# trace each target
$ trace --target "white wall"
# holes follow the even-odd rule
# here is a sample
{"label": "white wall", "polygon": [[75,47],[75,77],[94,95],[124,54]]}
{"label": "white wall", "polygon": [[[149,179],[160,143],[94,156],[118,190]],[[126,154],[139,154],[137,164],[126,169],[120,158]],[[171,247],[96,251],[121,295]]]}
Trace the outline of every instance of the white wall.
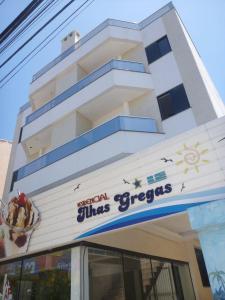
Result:
{"label": "white wall", "polygon": [[149,65],[149,70],[152,75],[152,77],[154,85],[155,92],[157,96],[165,92],[182,83],[182,79],[176,62],[172,51],[168,53],[159,59]]}
{"label": "white wall", "polygon": [[146,47],[157,40],[166,35],[166,30],[161,18],[160,18],[156,20],[142,30],[142,38],[144,46],[145,47]]}
{"label": "white wall", "polygon": [[134,100],[129,102],[130,114],[136,116],[145,117],[149,117],[155,120],[156,120],[157,126],[160,131],[162,130],[161,121],[161,117],[157,101],[156,96],[154,93],[154,92],[150,93],[149,93],[142,97],[137,98]]}
{"label": "white wall", "polygon": [[76,130],[75,135],[78,136],[88,131],[92,128],[92,122],[87,118],[77,111],[75,111],[76,124],[75,127],[76,125],[75,132]]}
{"label": "white wall", "polygon": [[58,147],[75,138],[75,132],[76,128],[75,121],[75,114],[73,111],[72,113],[68,115],[55,124],[54,125],[52,128],[51,143],[51,149],[57,148]]}
{"label": "white wall", "polygon": [[194,115],[191,109],[188,109],[171,117],[163,121],[162,122],[163,131],[165,134],[166,138],[169,138],[176,135],[191,129],[197,127],[196,121],[195,120]]}
{"label": "white wall", "polygon": [[124,110],[124,106],[122,105],[120,106],[116,109],[105,115],[104,115],[101,117],[97,119],[93,122],[93,128],[106,122],[112,119],[117,116],[122,115],[127,115]]}

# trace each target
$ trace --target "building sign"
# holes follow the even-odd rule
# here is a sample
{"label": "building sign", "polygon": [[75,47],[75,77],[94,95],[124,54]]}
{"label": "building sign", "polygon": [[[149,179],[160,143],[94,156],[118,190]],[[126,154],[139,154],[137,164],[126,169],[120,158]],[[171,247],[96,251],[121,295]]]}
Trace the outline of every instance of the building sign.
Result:
{"label": "building sign", "polygon": [[19,193],[17,197],[13,197],[8,203],[8,204],[2,207],[1,212],[1,248],[5,248],[0,251],[7,255],[5,256],[14,255],[20,253],[27,252],[29,244],[30,239],[34,229],[37,228],[40,221],[40,214],[37,208],[27,196],[23,193]]}

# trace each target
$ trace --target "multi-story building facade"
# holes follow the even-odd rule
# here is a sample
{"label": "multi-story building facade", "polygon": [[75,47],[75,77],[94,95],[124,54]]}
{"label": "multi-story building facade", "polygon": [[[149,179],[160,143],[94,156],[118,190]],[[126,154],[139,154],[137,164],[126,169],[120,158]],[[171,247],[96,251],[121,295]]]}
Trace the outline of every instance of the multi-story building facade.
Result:
{"label": "multi-story building facade", "polygon": [[[72,32],[62,40],[62,53],[55,59],[33,76],[28,103],[21,107],[18,117],[4,196],[5,203],[9,203],[2,215],[5,220],[5,238],[6,258],[2,258],[2,283],[9,281],[19,299],[91,299],[212,299],[197,234],[193,232],[187,215],[181,207],[156,215],[126,215],[132,206],[136,209],[145,199],[148,204],[174,197],[178,199],[183,191],[189,195],[188,199],[199,198],[201,189],[221,187],[224,175],[222,170],[214,166],[220,158],[222,152],[200,142],[201,138],[210,145],[212,136],[205,134],[217,127],[220,135],[225,121],[222,117],[225,111],[224,106],[207,72],[195,47],[173,5],[170,3],[138,24],[108,19],[81,39],[77,32]],[[121,222],[109,223],[108,215],[118,218],[111,201],[116,205],[123,218]],[[215,160],[212,169],[200,175],[201,166]],[[192,151],[184,160],[176,161],[173,155],[182,155],[186,151]],[[212,171],[216,174],[209,184],[206,178]],[[199,160],[209,152],[213,158]],[[187,164],[184,170],[176,171],[182,163]],[[191,148],[185,144],[191,140],[195,145]],[[193,200],[187,200],[191,202],[182,206],[193,207]],[[215,159],[213,150],[219,153]],[[183,178],[184,174],[189,175],[188,179]],[[167,180],[163,187],[160,182]],[[198,202],[207,202],[204,198]],[[142,192],[147,187],[152,189]],[[15,198],[18,191],[21,195]]]}

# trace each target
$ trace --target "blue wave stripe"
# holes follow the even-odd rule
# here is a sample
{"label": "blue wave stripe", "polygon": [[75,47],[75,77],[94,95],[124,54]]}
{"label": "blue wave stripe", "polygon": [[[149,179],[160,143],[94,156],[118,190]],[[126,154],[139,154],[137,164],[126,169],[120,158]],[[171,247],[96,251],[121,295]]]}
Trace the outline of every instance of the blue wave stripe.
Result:
{"label": "blue wave stripe", "polygon": [[[173,205],[173,202],[181,200],[191,200],[194,198],[204,198],[210,196],[214,196],[216,195],[225,193],[225,187],[219,187],[221,188],[211,189],[209,190],[192,193],[190,193],[183,195],[172,196],[167,198],[160,199],[151,203],[151,207],[162,204],[170,203],[170,205]],[[126,215],[136,211],[138,211],[142,210],[146,208],[148,209],[149,208],[149,204],[144,204],[134,208],[130,208],[127,212],[123,212],[124,216],[126,213]],[[119,217],[121,216],[115,216],[112,220],[121,218]]]}
{"label": "blue wave stripe", "polygon": [[77,237],[76,239],[81,238],[87,237],[96,234],[101,233],[112,230],[128,226],[147,221],[177,213],[184,211],[189,208],[195,206],[201,205],[209,202],[211,201],[204,201],[206,202],[196,203],[192,203],[182,204],[171,206],[157,208],[144,211],[131,215],[122,218],[111,222],[86,232]]}

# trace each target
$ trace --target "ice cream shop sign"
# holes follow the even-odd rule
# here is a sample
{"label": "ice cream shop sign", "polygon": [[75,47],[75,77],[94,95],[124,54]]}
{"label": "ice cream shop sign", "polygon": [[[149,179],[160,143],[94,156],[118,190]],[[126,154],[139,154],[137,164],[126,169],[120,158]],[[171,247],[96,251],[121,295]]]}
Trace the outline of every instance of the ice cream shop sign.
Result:
{"label": "ice cream shop sign", "polygon": [[32,202],[25,194],[21,192],[16,196],[11,199],[8,204],[3,206],[1,210],[1,217],[3,224],[2,234],[4,237],[4,245],[6,256],[14,254],[18,252],[27,252],[29,246],[29,242],[32,234],[39,224],[40,220],[40,213],[36,206]]}

